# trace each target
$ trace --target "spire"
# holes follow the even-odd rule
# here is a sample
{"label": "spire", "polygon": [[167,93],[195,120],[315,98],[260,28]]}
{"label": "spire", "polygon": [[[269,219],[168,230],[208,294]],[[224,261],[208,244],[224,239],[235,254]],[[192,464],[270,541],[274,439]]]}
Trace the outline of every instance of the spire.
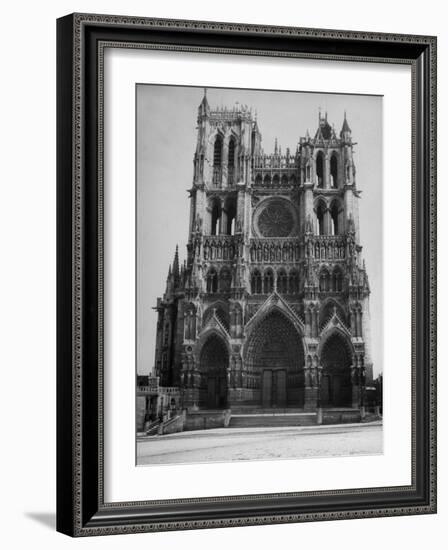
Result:
{"label": "spire", "polygon": [[277,155],[278,153],[278,141],[276,136],[275,141],[274,154]]}
{"label": "spire", "polygon": [[351,134],[351,130],[348,124],[346,116],[346,112],[344,109],[344,119],[340,135],[343,138],[349,138]]}
{"label": "spire", "polygon": [[318,128],[314,140],[329,140],[333,138],[332,132],[332,128],[328,122],[327,117],[327,113],[325,110],[325,114],[326,115],[322,116],[321,108],[319,106],[318,119]]}
{"label": "spire", "polygon": [[173,274],[175,285],[178,281],[179,279],[179,260],[178,249],[178,245],[176,245],[176,247],[173,264]]}
{"label": "spire", "polygon": [[201,117],[208,116],[210,113],[210,109],[209,104],[207,98],[207,88],[204,88],[204,93],[203,98],[198,109],[198,116]]}
{"label": "spire", "polygon": [[168,271],[166,282],[165,297],[166,297],[171,293],[172,287],[172,269],[170,264]]}
{"label": "spire", "polygon": [[327,122],[327,112],[326,110],[324,115],[322,115],[322,110],[320,106],[319,105],[318,112],[318,121],[320,126],[322,126],[326,124]]}

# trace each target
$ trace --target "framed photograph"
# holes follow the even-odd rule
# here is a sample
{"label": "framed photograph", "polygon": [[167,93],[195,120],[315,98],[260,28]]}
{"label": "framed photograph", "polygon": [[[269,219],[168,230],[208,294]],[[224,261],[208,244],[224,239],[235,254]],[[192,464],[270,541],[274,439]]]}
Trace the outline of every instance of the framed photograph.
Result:
{"label": "framed photograph", "polygon": [[57,530],[77,536],[433,513],[436,508],[436,37],[79,14],[58,19],[58,167],[58,453]]}

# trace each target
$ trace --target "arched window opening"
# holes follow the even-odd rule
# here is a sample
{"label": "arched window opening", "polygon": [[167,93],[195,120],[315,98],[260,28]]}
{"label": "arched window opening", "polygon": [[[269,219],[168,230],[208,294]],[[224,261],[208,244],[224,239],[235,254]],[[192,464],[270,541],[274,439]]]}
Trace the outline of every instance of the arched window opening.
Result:
{"label": "arched window opening", "polygon": [[264,178],[264,181],[263,182],[265,186],[270,186],[271,182],[271,178],[269,174],[266,174]]}
{"label": "arched window opening", "polygon": [[288,179],[286,175],[284,174],[281,179],[281,185],[283,186],[287,186],[288,184]]}
{"label": "arched window opening", "polygon": [[297,294],[299,291],[299,277],[297,271],[293,270],[290,274],[289,279],[289,292],[292,294]]}
{"label": "arched window opening", "polygon": [[251,280],[251,290],[252,294],[261,294],[262,290],[261,277],[260,271],[256,270],[252,273]]}
{"label": "arched window opening", "polygon": [[316,168],[317,184],[319,188],[323,188],[324,186],[324,159],[323,154],[324,153],[320,152],[317,154],[316,161]]}
{"label": "arched window opening", "polygon": [[272,182],[273,186],[278,187],[279,185],[279,175],[277,174],[276,173],[273,177]]}
{"label": "arched window opening", "polygon": [[219,224],[221,217],[221,208],[219,203],[218,202],[214,202],[211,213],[211,226],[210,231],[211,235],[215,235],[219,234]]}
{"label": "arched window opening", "polygon": [[338,186],[338,163],[336,154],[331,155],[330,164],[330,184],[332,188],[337,188]]}
{"label": "arched window opening", "polygon": [[229,292],[231,287],[231,275],[230,271],[226,268],[223,268],[220,273],[219,282],[219,283],[220,292]]}
{"label": "arched window opening", "polygon": [[234,235],[235,230],[235,226],[236,210],[235,203],[234,201],[230,201],[226,206],[227,221],[226,222],[226,234],[229,235]]}
{"label": "arched window opening", "polygon": [[217,136],[215,141],[214,148],[214,166],[221,166],[222,160],[222,146],[223,144],[221,136]]}
{"label": "arched window opening", "polygon": [[333,291],[337,292],[341,292],[342,290],[342,283],[343,279],[342,278],[342,274],[339,268],[335,268],[333,272],[333,278],[332,283]]}
{"label": "arched window opening", "polygon": [[277,281],[277,291],[282,294],[286,294],[287,292],[287,276],[285,271],[284,270],[280,270],[278,274]]}
{"label": "arched window opening", "polygon": [[293,174],[290,179],[290,183],[292,186],[296,185],[297,181],[297,179],[295,175]]}
{"label": "arched window opening", "polygon": [[319,203],[316,211],[317,221],[317,225],[318,235],[324,235],[325,233],[325,206],[321,203]]}
{"label": "arched window opening", "polygon": [[333,203],[330,210],[331,224],[331,234],[334,235],[338,235],[339,233],[339,209],[337,203]]}
{"label": "arched window opening", "polygon": [[309,182],[311,179],[311,167],[309,161],[306,165],[305,173],[306,171],[305,177],[307,182]]}
{"label": "arched window opening", "polygon": [[235,141],[232,137],[229,143],[228,156],[228,185],[233,185],[235,182]]}
{"label": "arched window opening", "polygon": [[211,268],[208,272],[206,277],[207,289],[207,293],[215,293],[217,292],[218,282],[217,274],[215,269]]}
{"label": "arched window opening", "polygon": [[222,169],[221,171],[222,157],[222,152],[223,144],[221,136],[217,136],[215,142],[214,146],[213,167],[213,185],[217,185],[221,183]]}
{"label": "arched window opening", "polygon": [[264,287],[264,292],[265,294],[269,294],[273,292],[273,274],[271,270],[267,270],[264,275],[263,285]]}
{"label": "arched window opening", "polygon": [[321,292],[328,292],[330,288],[330,281],[328,272],[325,270],[323,270],[320,275],[319,280],[319,288]]}
{"label": "arched window opening", "polygon": [[255,183],[257,186],[261,186],[262,184],[262,176],[259,174],[258,173],[255,179]]}

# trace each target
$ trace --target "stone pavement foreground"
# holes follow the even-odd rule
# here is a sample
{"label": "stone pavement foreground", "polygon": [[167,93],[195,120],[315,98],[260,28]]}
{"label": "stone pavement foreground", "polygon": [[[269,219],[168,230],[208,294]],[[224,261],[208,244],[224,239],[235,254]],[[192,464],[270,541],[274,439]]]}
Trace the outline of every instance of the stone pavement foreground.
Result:
{"label": "stone pavement foreground", "polygon": [[381,421],[365,424],[351,424],[322,426],[230,429],[224,428],[186,432],[137,439],[137,465],[221,462],[243,460],[267,460],[368,455],[374,455],[383,453],[383,433]]}

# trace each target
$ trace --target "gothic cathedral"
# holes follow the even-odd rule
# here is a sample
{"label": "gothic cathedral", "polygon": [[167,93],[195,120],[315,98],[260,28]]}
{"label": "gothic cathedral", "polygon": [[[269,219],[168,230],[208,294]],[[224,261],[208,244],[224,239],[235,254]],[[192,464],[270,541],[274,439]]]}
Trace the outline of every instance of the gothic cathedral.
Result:
{"label": "gothic cathedral", "polygon": [[358,192],[351,131],[345,116],[339,137],[325,115],[319,114],[317,131],[300,138],[295,151],[282,151],[276,141],[273,153],[265,154],[257,120],[250,109],[238,104],[233,108],[211,109],[205,92],[199,108],[193,182],[190,191],[190,219],[186,261],[179,266],[178,249],[168,274],[166,290],[155,306],[158,314],[155,369],[161,385],[180,388],[182,408],[189,410],[292,408],[314,411],[318,408],[339,408],[358,409],[362,407],[365,386],[372,376],[370,348],[369,284],[359,239]]}

